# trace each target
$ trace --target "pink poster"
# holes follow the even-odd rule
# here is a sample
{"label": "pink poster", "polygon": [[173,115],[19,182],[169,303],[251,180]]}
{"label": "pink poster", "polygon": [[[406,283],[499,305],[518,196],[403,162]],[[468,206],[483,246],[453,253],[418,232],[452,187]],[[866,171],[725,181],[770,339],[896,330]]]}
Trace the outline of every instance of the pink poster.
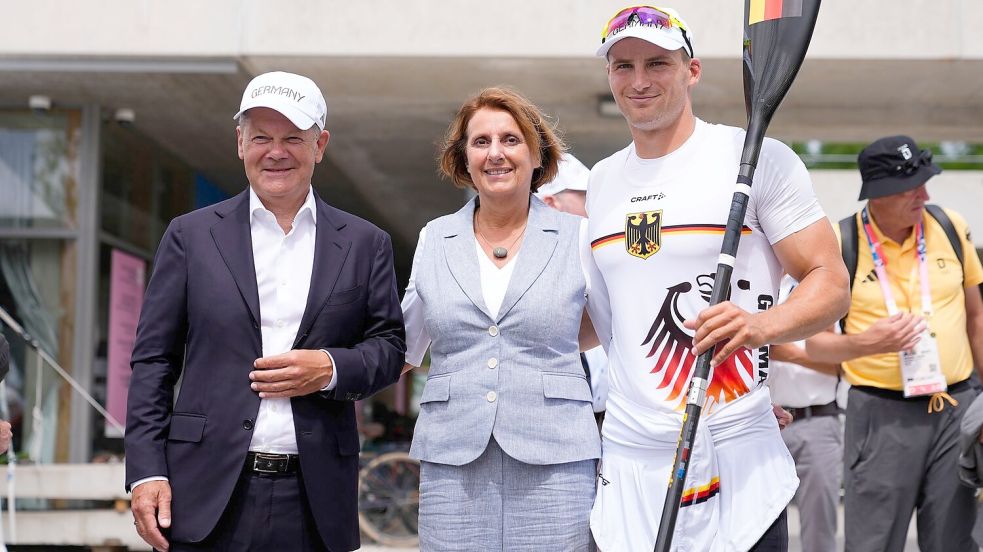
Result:
{"label": "pink poster", "polygon": [[[107,373],[107,410],[118,421],[125,424],[127,395],[131,371],[130,361],[145,288],[146,264],[143,259],[115,249],[111,254]],[[116,429],[107,423],[106,428],[106,435],[110,437],[123,437]]]}

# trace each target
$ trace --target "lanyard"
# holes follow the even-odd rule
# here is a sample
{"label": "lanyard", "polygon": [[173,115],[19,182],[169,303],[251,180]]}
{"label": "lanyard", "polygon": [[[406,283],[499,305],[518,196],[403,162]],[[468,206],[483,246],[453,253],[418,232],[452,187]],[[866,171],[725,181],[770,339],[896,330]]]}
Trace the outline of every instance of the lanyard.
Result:
{"label": "lanyard", "polygon": [[[890,285],[886,271],[886,260],[880,243],[876,237],[869,219],[867,206],[861,212],[862,222],[871,252],[875,269],[885,300],[889,315],[897,314],[898,310]],[[916,255],[919,266],[919,276],[921,292],[921,305],[924,316],[929,319],[933,312],[927,265],[927,250],[924,232],[923,223],[919,222],[915,227],[916,239]]]}

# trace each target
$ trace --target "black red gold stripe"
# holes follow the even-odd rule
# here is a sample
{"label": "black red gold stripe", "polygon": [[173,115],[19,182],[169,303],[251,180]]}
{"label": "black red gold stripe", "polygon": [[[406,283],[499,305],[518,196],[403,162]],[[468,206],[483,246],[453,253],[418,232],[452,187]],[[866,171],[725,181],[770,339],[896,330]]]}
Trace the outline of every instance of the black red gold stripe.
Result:
{"label": "black red gold stripe", "polygon": [[[723,225],[715,225],[706,224],[702,225],[685,225],[663,226],[660,231],[661,235],[682,234],[724,234],[726,227]],[[620,241],[624,239],[625,233],[619,232],[600,237],[591,242],[591,248],[594,249]],[[753,232],[750,227],[744,226],[742,229],[742,235],[747,235]]]}
{"label": "black red gold stripe", "polygon": [[708,484],[698,487],[691,488],[684,491],[681,500],[680,507],[686,507],[704,502],[717,495],[720,488],[719,477],[714,477]]}
{"label": "black red gold stripe", "polygon": [[750,0],[748,15],[748,24],[751,25],[759,22],[777,19],[785,17],[794,17],[802,15],[802,0]]}

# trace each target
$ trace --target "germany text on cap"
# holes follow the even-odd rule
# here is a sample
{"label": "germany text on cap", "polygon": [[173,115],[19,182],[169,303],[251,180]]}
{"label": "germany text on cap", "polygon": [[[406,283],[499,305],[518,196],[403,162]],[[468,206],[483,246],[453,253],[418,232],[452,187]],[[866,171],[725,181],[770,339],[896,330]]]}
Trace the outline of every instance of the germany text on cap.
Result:
{"label": "germany text on cap", "polygon": [[269,72],[255,77],[245,89],[239,110],[234,117],[237,121],[247,110],[257,107],[264,107],[276,110],[287,118],[299,129],[306,130],[316,125],[321,130],[325,129],[327,109],[323,95],[317,86],[311,79],[297,74],[282,72]]}

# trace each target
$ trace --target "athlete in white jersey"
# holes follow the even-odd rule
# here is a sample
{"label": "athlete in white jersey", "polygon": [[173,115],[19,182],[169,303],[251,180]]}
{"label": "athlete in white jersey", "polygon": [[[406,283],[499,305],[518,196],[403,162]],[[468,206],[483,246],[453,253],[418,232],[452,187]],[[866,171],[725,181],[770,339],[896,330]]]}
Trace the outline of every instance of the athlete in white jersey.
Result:
{"label": "athlete in white jersey", "polygon": [[[766,138],[761,151],[733,275],[730,301],[707,308],[745,136],[742,129],[704,123],[693,115],[689,93],[702,74],[699,60],[693,57],[691,31],[674,11],[640,5],[617,13],[605,28],[598,56],[605,56],[611,92],[629,124],[633,143],[595,166],[591,173],[587,202],[589,225],[583,241],[593,286],[591,317],[609,356],[609,390],[598,491],[590,525],[601,551],[647,551],[653,548],[696,355],[716,346],[705,410],[694,448],[672,546],[685,551],[784,550],[788,538],[784,511],[797,486],[794,464],[782,441],[764,381],[768,373],[768,344],[797,340],[829,326],[847,309],[846,274],[832,230],[816,199],[806,170],[796,155],[782,143]],[[785,303],[773,308],[783,270],[802,282]]]}

